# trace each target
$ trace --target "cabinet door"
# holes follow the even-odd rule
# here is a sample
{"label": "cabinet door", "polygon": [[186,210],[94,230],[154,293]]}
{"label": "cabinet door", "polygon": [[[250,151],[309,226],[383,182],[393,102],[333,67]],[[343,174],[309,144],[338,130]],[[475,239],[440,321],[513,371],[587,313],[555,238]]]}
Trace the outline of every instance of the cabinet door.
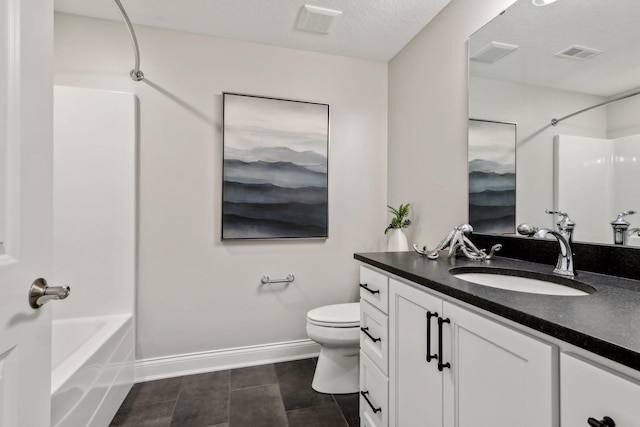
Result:
{"label": "cabinet door", "polygon": [[561,409],[561,427],[589,427],[588,419],[593,418],[599,421],[606,416],[612,419],[616,426],[623,427],[640,425],[640,383],[607,370],[573,356],[562,353],[560,359]]}
{"label": "cabinet door", "polygon": [[[441,314],[443,301],[415,288],[390,279],[390,346],[389,350],[390,412],[389,422],[391,426],[401,427],[418,426],[442,427],[442,375],[437,368],[437,359],[427,363],[427,311]],[[433,317],[430,322],[431,332],[430,353],[435,354],[437,350],[437,317]]]}
{"label": "cabinet door", "polygon": [[444,301],[442,310],[451,323],[445,325],[444,334],[447,339],[442,357],[451,364],[451,369],[445,369],[444,388],[445,401],[444,406],[445,426],[468,427],[486,426],[497,427],[525,427],[558,426],[556,383],[557,371],[557,349],[553,346],[533,338],[523,333]]}

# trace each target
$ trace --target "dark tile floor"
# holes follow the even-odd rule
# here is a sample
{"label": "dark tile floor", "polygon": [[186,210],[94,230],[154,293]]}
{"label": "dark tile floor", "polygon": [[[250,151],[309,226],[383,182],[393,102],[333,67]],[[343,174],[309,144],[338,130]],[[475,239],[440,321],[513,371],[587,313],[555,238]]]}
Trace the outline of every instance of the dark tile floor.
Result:
{"label": "dark tile floor", "polygon": [[330,395],[317,393],[310,387],[316,365],[314,358],[295,361],[207,373],[135,384],[112,421],[111,426],[136,427],[294,427],[355,427],[359,425],[358,394]]}

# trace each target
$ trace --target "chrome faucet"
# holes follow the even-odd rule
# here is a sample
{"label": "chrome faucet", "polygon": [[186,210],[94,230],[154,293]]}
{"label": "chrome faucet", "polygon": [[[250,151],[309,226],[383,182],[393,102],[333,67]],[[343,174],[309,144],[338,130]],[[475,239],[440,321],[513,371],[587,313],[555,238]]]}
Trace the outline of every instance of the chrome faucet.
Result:
{"label": "chrome faucet", "polygon": [[632,215],[637,212],[633,210],[620,212],[616,219],[610,223],[613,229],[613,236],[614,244],[619,245],[627,245],[627,241],[628,237],[637,233],[640,237],[640,228],[635,228],[629,229],[630,223],[623,218],[628,215]]}
{"label": "chrome faucet", "polygon": [[557,230],[542,228],[539,229],[528,224],[520,224],[517,228],[520,234],[531,236],[535,238],[544,238],[548,235],[552,235],[559,242],[560,250],[556,266],[553,272],[559,275],[573,277],[577,275],[574,265],[572,247],[572,234],[576,224],[569,217],[567,213],[559,211],[552,211],[548,209],[544,211],[549,214],[556,214],[560,216],[557,226]]}

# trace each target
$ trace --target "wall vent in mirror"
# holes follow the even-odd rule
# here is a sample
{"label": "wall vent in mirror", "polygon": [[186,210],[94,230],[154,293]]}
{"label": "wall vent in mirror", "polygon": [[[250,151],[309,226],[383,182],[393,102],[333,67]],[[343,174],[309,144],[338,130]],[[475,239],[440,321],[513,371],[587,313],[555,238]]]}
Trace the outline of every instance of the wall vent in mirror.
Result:
{"label": "wall vent in mirror", "polygon": [[583,61],[594,57],[598,55],[603,52],[594,48],[582,47],[584,46],[573,45],[557,53],[556,56],[564,58]]}
{"label": "wall vent in mirror", "polygon": [[475,53],[471,55],[470,59],[477,61],[492,64],[496,62],[514,51],[518,48],[518,46],[499,42],[492,41],[480,49]]}

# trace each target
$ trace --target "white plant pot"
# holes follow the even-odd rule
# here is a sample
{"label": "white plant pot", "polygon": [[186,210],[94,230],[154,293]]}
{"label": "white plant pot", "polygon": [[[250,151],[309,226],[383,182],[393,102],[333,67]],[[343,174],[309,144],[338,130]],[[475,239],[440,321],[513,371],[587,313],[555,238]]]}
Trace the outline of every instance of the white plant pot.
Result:
{"label": "white plant pot", "polygon": [[388,240],[387,251],[391,252],[408,251],[409,249],[407,238],[402,229],[394,229],[388,232]]}

